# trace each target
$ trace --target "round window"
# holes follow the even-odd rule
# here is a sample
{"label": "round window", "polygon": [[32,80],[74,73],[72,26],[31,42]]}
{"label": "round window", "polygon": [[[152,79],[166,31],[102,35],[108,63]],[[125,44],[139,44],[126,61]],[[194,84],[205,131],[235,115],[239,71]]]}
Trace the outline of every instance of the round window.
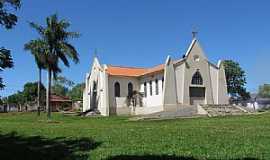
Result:
{"label": "round window", "polygon": [[200,59],[198,55],[194,55],[194,61],[198,62]]}

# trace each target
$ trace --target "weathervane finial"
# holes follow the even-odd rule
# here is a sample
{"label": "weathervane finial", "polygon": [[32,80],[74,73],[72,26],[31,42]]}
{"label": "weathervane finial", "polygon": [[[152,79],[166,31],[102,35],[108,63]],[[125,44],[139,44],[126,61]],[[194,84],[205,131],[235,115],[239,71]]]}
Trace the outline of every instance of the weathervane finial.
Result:
{"label": "weathervane finial", "polygon": [[97,49],[95,47],[94,53],[94,57],[97,57]]}
{"label": "weathervane finial", "polygon": [[192,33],[192,38],[195,39],[198,33],[197,29],[195,29],[197,28],[193,26]]}

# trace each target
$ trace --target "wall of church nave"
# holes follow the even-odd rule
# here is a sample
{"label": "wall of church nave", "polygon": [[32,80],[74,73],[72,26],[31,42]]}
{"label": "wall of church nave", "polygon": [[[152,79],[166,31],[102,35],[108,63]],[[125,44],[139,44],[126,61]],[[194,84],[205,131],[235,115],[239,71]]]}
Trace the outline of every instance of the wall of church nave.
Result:
{"label": "wall of church nave", "polygon": [[[143,106],[148,107],[154,106],[158,106],[162,105],[163,93],[163,87],[164,77],[163,73],[159,73],[154,75],[142,77],[140,80],[140,92],[144,93],[143,103]],[[146,93],[143,92],[145,92],[146,89]]]}
{"label": "wall of church nave", "polygon": [[87,92],[86,91],[86,87],[83,91],[83,112],[84,112],[90,109],[90,106],[88,105],[89,103],[89,97]]}
{"label": "wall of church nave", "polygon": [[178,104],[179,103],[183,103],[184,86],[184,77],[185,65],[184,63],[180,65],[175,67],[175,71],[176,83],[177,99]]}
{"label": "wall of church nave", "polygon": [[219,70],[215,67],[211,65],[210,66],[210,72],[211,80],[212,88],[212,92],[213,96],[214,104],[218,104],[218,74]]}
{"label": "wall of church nave", "polygon": [[222,64],[221,66],[218,73],[218,104],[227,104],[229,103],[229,99],[227,91],[227,86],[225,72],[224,67]]}
{"label": "wall of church nave", "polygon": [[[128,87],[129,83],[131,83],[133,87],[133,90],[139,91],[140,88],[139,81],[137,78],[131,77],[127,77],[113,76],[109,76],[108,82],[109,96],[109,104],[110,108],[121,107],[126,103],[126,101],[128,94]],[[115,96],[115,84],[118,82],[120,86],[120,97],[116,97]],[[117,98],[117,100],[115,99]]]}

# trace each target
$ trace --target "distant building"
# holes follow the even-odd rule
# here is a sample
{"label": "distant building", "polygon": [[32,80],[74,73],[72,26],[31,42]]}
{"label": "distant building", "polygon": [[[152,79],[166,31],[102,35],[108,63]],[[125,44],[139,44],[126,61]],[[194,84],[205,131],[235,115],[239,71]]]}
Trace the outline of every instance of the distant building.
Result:
{"label": "distant building", "polygon": [[270,98],[263,98],[261,97],[257,94],[251,94],[251,98],[246,102],[246,107],[257,110],[260,109],[270,109]]}
{"label": "distant building", "polygon": [[224,68],[222,65],[221,61],[216,65],[208,61],[197,39],[194,38],[182,59],[173,60],[169,55],[164,63],[151,68],[146,68],[128,67],[108,65],[100,63],[97,57],[94,58],[90,73],[86,75],[85,82],[86,85],[84,90],[83,103],[83,111],[98,110],[101,114],[106,116],[110,115],[133,114],[148,114],[162,111],[173,108],[181,107],[181,105],[212,104],[228,104],[227,88]]}
{"label": "distant building", "polygon": [[71,110],[72,108],[72,100],[67,97],[63,96],[55,95],[51,95],[51,99],[50,101],[53,113],[54,112],[56,112],[62,110]]}

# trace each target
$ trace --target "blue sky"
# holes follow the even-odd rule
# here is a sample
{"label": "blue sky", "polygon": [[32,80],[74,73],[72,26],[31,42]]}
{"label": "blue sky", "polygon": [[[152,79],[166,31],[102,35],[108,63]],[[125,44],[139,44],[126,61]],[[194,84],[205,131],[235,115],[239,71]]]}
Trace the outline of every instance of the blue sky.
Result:
{"label": "blue sky", "polygon": [[[0,27],[0,45],[12,50],[12,54],[14,58],[15,64],[14,68],[0,73],[4,79],[6,86],[5,90],[0,91],[0,96],[5,96],[22,89],[24,82],[37,81],[37,70],[32,56],[23,50],[23,45],[30,40],[37,38],[38,35],[30,28],[27,22],[32,21],[37,23],[44,24],[46,17],[56,12],[60,17],[68,20],[72,23],[71,30],[80,32],[83,35],[78,39],[72,41],[80,54],[80,63],[69,68],[63,68],[63,75],[77,83],[83,81],[85,73],[88,72],[92,61],[94,50],[97,49],[101,63],[131,66],[148,67],[158,64],[164,63],[167,55],[177,58],[181,57],[186,50],[191,40],[191,32],[194,25],[199,31],[198,38],[203,48],[210,60],[216,63],[220,59],[231,59],[239,62],[242,68],[246,71],[247,77],[247,87],[249,91],[253,92],[257,90],[258,85],[270,82],[270,73],[268,69],[270,57],[270,9],[269,11],[270,1],[240,0],[195,0],[193,1],[187,0],[91,0],[63,1],[43,0],[23,0],[23,4],[21,10],[17,12],[19,17],[19,24],[12,30],[7,31]],[[44,72],[43,79],[46,80],[46,73]]]}

